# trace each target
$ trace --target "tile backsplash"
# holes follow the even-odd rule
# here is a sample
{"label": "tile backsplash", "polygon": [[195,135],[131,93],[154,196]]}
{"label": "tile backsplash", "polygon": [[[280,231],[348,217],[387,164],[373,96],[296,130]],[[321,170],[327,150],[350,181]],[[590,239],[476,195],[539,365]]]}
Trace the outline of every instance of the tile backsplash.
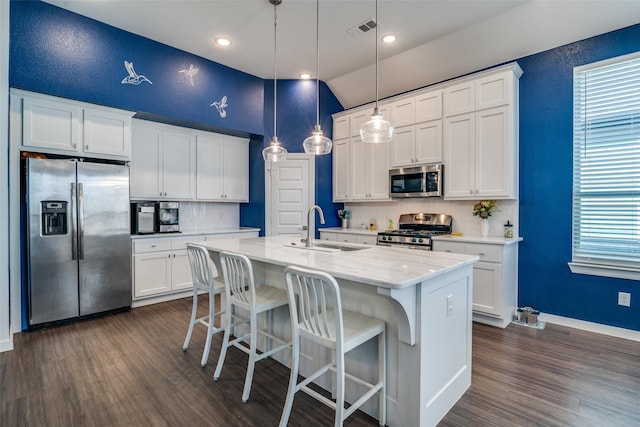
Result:
{"label": "tile backsplash", "polygon": [[215,230],[230,229],[234,229],[239,227],[239,204],[235,203],[216,203],[194,202],[180,202],[180,227],[182,232],[206,232]]}
{"label": "tile backsplash", "polygon": [[[480,235],[480,219],[472,215],[472,207],[477,201],[473,200],[465,201],[446,201],[440,198],[419,198],[403,200],[398,199],[387,202],[357,203],[345,203],[345,208],[349,208],[352,213],[349,225],[350,228],[368,228],[371,220],[376,219],[378,230],[386,229],[392,219],[393,228],[397,228],[398,217],[402,214],[423,212],[427,213],[448,214],[453,217],[453,231],[460,232],[466,235]],[[519,209],[518,200],[497,200],[498,210],[489,219],[489,237],[503,237],[503,226],[508,220],[513,226],[513,235],[518,237]],[[325,216],[331,213],[325,212]]]}

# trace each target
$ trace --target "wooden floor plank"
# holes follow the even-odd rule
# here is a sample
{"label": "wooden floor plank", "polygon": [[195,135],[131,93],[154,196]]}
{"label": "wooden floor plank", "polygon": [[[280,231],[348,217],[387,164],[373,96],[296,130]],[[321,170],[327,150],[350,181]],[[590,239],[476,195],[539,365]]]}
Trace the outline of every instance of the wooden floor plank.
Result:
{"label": "wooden floor plank", "polygon": [[[17,334],[14,338],[14,350],[0,354],[0,426],[159,426],[274,426],[278,424],[288,382],[288,369],[269,358],[257,364],[249,403],[241,402],[247,355],[234,348],[230,349],[219,382],[212,378],[222,338],[220,333],[214,337],[208,366],[199,367],[206,334],[203,327],[196,328],[188,351],[182,352],[192,301],[188,298],[135,309],[131,311],[41,330]],[[441,422],[440,426],[640,426],[640,343],[549,324],[542,330],[511,325],[504,329],[473,324],[473,369],[472,386]],[[330,426],[333,411],[300,393],[295,399],[290,426]],[[344,425],[351,426],[375,426],[377,421],[357,411]],[[200,299],[200,310],[204,316],[207,297]]]}

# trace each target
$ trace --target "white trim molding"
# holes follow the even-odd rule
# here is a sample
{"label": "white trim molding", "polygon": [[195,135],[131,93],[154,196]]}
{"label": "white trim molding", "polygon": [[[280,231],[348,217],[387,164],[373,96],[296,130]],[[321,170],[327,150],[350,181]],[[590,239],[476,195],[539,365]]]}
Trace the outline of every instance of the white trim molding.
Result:
{"label": "white trim molding", "polygon": [[568,264],[572,273],[614,278],[633,280],[640,280],[640,269],[636,269],[629,267],[606,266],[606,265],[595,264],[576,262],[569,262]]}
{"label": "white trim molding", "polygon": [[630,340],[640,342],[640,331],[633,330],[611,326],[591,322],[570,318],[549,314],[541,313],[538,319],[545,322],[573,328],[587,331],[611,336]]}

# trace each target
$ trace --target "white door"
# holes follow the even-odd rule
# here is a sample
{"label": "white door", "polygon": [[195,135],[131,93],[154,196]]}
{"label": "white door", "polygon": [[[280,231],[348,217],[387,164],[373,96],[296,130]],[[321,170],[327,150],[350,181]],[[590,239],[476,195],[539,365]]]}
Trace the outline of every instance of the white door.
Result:
{"label": "white door", "polygon": [[266,203],[266,227],[265,236],[286,235],[300,236],[302,232],[302,226],[306,225],[308,208],[315,203],[315,156],[299,153],[287,154],[287,160],[283,162],[269,162],[265,163]]}

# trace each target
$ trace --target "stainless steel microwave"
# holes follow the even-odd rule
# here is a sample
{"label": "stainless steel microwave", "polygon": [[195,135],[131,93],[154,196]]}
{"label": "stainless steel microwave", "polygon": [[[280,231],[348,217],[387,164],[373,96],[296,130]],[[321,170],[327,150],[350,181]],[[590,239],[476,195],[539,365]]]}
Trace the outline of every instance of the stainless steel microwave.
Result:
{"label": "stainless steel microwave", "polygon": [[429,164],[427,165],[415,166],[393,169],[389,170],[390,190],[390,197],[395,198],[426,197],[439,197],[443,195],[443,170],[444,168],[442,164]]}

